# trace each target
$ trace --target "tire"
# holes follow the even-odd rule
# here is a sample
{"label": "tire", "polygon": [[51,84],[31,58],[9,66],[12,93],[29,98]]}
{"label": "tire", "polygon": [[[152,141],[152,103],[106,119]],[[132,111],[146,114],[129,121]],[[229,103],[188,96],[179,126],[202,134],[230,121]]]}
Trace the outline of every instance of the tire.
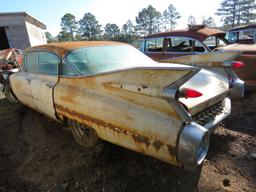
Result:
{"label": "tire", "polygon": [[3,91],[6,97],[6,98],[10,103],[17,104],[19,103],[18,99],[17,99],[12,90],[10,84],[8,84],[4,86],[4,90]]}
{"label": "tire", "polygon": [[100,140],[98,136],[97,135],[96,131],[92,128],[89,127],[85,125],[72,120],[68,120],[68,124],[71,129],[71,131],[76,142],[77,143],[82,146],[86,148],[91,148],[99,144]]}

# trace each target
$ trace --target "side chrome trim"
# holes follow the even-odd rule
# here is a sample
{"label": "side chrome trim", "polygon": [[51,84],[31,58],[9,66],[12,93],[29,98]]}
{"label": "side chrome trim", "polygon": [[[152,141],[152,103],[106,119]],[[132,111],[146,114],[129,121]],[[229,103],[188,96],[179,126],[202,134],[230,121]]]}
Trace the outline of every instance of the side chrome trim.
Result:
{"label": "side chrome trim", "polygon": [[178,147],[178,159],[179,163],[183,166],[185,170],[194,171],[195,171],[198,166],[202,163],[207,154],[209,146],[210,135],[209,131],[205,128],[197,124],[192,122],[192,123],[187,124],[182,131],[180,135]]}

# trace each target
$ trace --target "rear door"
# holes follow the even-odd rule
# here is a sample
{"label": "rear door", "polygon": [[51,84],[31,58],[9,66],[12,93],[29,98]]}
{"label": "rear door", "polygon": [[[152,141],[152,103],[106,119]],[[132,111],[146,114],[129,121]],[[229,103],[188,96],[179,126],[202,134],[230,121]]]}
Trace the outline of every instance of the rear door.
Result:
{"label": "rear door", "polygon": [[35,105],[38,111],[39,111],[52,118],[56,119],[55,113],[55,109],[53,99],[53,90],[58,81],[58,69],[60,61],[60,58],[56,55],[50,52],[42,51],[38,51],[40,52],[36,52],[38,60],[38,73],[34,73],[34,77],[31,80],[30,87],[31,85],[31,90]]}
{"label": "rear door", "polygon": [[37,53],[32,52],[28,54],[24,54],[23,65],[23,70],[10,76],[10,80],[11,86],[17,98],[24,104],[34,109],[36,109],[33,96],[32,95],[31,86],[31,82],[38,70],[38,60]]}

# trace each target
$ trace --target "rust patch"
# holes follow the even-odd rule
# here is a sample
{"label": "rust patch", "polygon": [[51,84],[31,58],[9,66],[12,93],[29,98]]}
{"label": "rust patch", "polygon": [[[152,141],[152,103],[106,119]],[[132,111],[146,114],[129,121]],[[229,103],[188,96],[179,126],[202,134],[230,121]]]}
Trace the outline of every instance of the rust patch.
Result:
{"label": "rust patch", "polygon": [[155,150],[159,150],[164,144],[159,140],[155,140],[157,141],[154,141],[153,146],[157,149]]}
{"label": "rust patch", "polygon": [[[159,140],[155,140],[152,138],[147,136],[139,135],[137,133],[125,130],[114,125],[110,123],[107,123],[101,120],[95,119],[86,115],[78,113],[78,112],[67,109],[67,108],[57,104],[55,104],[56,110],[58,114],[72,119],[92,127],[98,134],[102,136],[101,138],[113,143],[124,147],[131,150],[154,157],[163,161],[177,165],[179,165],[176,156],[174,148],[164,143]],[[105,138],[105,134],[109,136]]]}
{"label": "rust patch", "polygon": [[[146,145],[147,146],[151,145],[150,138],[149,138],[145,136],[139,135],[135,133],[128,131],[127,131],[112,124],[108,123],[105,122],[88,116],[74,111],[72,111],[60,105],[56,104],[55,105],[56,109],[67,113],[74,117],[78,117],[78,118],[83,120],[87,122],[88,126],[89,125],[93,123],[94,123],[100,126],[107,127],[113,131],[115,132],[122,133],[126,135],[130,135],[137,143],[142,143]],[[65,116],[65,114],[60,114],[63,115]],[[156,146],[154,145],[153,145],[154,147]]]}
{"label": "rust patch", "polygon": [[146,136],[136,135],[132,135],[132,136],[135,141],[139,143],[143,143],[147,146],[151,145],[150,144],[150,142],[149,138],[145,137]]}
{"label": "rust patch", "polygon": [[171,156],[175,156],[176,152],[176,148],[170,145],[168,145],[167,144],[168,150]]}

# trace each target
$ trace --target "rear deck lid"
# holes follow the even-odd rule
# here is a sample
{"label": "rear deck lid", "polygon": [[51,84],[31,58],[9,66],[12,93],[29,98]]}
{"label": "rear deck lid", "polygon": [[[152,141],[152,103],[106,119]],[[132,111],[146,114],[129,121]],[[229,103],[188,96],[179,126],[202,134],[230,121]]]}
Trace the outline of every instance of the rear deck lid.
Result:
{"label": "rear deck lid", "polygon": [[202,96],[195,98],[179,98],[179,101],[183,104],[184,104],[190,114],[193,115],[198,113],[202,111],[220,101],[224,99],[228,93],[229,87],[228,79],[226,77],[216,73],[214,73],[204,69],[202,69],[179,88],[181,89],[188,88],[193,89],[203,94]]}

